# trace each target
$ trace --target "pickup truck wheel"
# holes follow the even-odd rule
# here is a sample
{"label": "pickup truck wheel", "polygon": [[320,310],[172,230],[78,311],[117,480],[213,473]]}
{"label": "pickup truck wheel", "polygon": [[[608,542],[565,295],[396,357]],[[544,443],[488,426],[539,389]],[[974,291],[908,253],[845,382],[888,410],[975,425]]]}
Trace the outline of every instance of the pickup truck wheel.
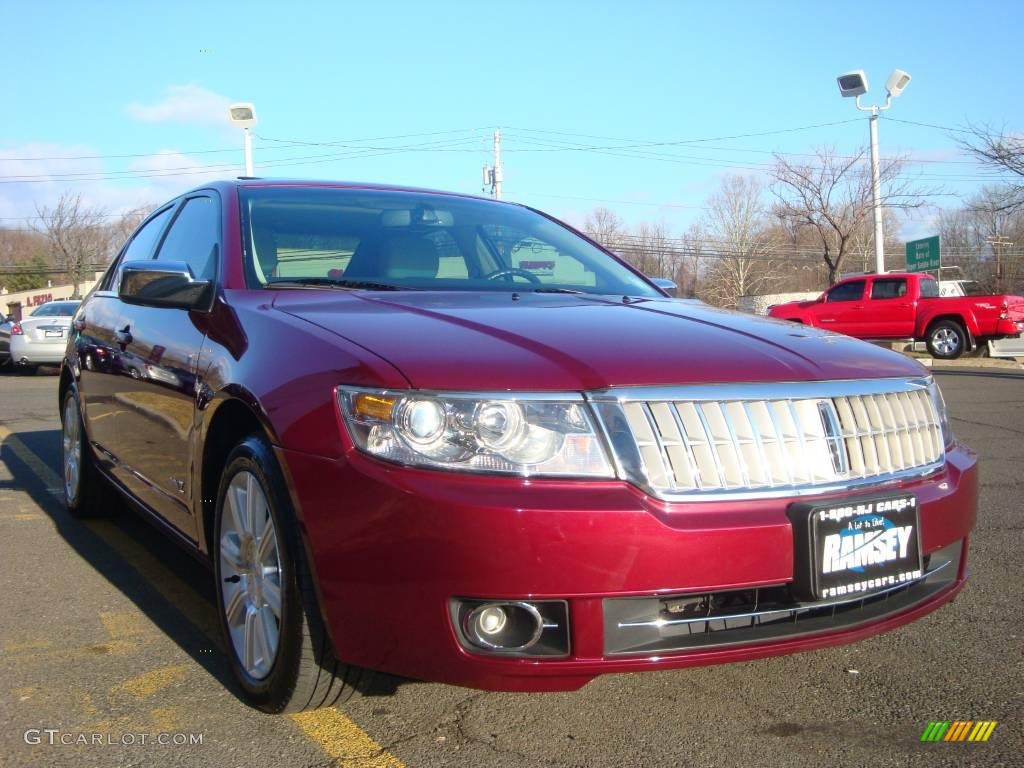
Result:
{"label": "pickup truck wheel", "polygon": [[928,350],[934,358],[950,360],[959,358],[964,352],[966,345],[966,335],[961,325],[953,320],[941,320],[934,324],[929,330],[926,341]]}
{"label": "pickup truck wheel", "polygon": [[219,619],[232,671],[250,705],[271,713],[297,712],[345,702],[368,681],[369,672],[340,663],[336,658],[321,615],[298,527],[282,474],[270,446],[262,436],[253,435],[241,441],[229,455],[221,480],[215,511],[214,566]]}

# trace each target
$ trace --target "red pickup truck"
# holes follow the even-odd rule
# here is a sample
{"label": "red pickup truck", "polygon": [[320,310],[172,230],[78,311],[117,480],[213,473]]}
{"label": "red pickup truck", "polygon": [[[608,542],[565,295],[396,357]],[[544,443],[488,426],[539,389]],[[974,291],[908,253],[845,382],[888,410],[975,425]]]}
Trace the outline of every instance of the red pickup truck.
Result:
{"label": "red pickup truck", "polygon": [[991,339],[1019,336],[1024,330],[1024,297],[1004,295],[957,297],[940,297],[938,282],[930,275],[922,273],[887,273],[848,278],[837,283],[815,300],[785,303],[771,307],[768,314],[772,317],[826,329],[863,339],[882,340],[912,339],[925,342],[932,356],[941,359],[953,359]]}

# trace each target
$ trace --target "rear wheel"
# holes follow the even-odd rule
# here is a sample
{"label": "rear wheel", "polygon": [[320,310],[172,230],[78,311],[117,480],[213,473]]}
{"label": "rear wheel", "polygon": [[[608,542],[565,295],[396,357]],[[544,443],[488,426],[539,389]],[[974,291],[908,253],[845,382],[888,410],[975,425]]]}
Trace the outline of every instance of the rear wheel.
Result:
{"label": "rear wheel", "polygon": [[264,438],[254,435],[240,442],[229,456],[218,493],[214,526],[214,565],[220,622],[231,667],[249,703],[269,713],[296,712],[340,703],[351,698],[365,671],[337,662],[323,622],[289,496],[272,450]]}
{"label": "rear wheel", "polygon": [[966,333],[960,324],[952,320],[940,320],[929,329],[926,340],[929,353],[934,357],[940,359],[958,359],[966,349]]}

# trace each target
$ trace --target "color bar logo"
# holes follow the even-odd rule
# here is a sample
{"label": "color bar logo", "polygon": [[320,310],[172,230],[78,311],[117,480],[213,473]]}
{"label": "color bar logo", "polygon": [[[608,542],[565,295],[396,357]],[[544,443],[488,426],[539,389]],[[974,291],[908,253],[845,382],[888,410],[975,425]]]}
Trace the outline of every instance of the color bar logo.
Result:
{"label": "color bar logo", "polygon": [[987,741],[997,725],[997,721],[931,721],[924,731],[920,740],[924,742],[954,741],[959,742],[967,741],[978,742]]}

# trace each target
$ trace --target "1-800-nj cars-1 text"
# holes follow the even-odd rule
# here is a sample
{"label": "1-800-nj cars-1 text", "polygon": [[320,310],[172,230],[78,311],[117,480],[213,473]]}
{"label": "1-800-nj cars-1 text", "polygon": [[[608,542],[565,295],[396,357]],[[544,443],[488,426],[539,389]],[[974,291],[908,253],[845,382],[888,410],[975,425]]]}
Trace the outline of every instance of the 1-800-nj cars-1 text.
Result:
{"label": "1-800-nj cars-1 text", "polygon": [[675,668],[750,659],[847,643],[905,624],[951,600],[964,585],[968,537],[977,515],[976,456],[952,436],[940,392],[926,370],[910,359],[846,337],[672,299],[645,277],[569,227],[527,207],[451,194],[356,184],[238,180],[197,189],[159,208],[142,224],[76,313],[60,380],[65,494],[72,513],[103,513],[115,491],[210,565],[230,665],[246,700],[267,711],[292,711],[337,703],[364,686],[368,670],[495,690],[567,690],[604,673]]}

